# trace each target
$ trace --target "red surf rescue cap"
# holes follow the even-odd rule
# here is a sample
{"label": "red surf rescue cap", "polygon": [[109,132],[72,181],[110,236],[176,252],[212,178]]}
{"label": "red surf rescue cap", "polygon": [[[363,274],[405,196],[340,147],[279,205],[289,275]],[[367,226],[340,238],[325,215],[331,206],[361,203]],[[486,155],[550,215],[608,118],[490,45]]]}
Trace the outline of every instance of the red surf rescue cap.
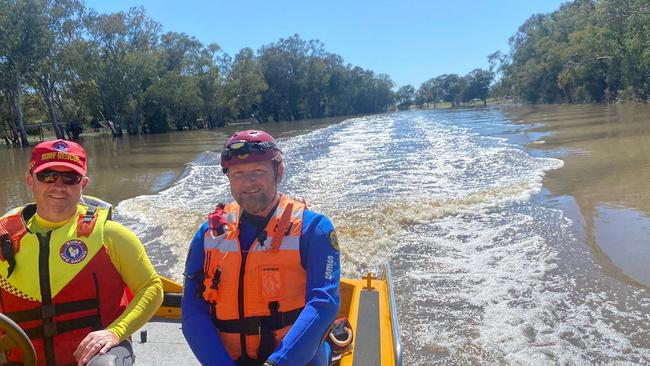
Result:
{"label": "red surf rescue cap", "polygon": [[49,168],[60,167],[67,167],[84,176],[86,175],[87,167],[86,163],[87,159],[85,150],[77,143],[70,141],[61,139],[46,141],[38,144],[33,148],[29,168],[32,173],[37,173]]}

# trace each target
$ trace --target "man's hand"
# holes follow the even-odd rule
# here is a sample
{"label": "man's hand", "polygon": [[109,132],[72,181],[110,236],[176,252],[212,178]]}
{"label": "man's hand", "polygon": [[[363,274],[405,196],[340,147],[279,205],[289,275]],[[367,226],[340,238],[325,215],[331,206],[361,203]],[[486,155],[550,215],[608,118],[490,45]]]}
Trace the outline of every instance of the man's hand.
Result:
{"label": "man's hand", "polygon": [[77,348],[73,353],[73,355],[78,362],[78,366],[83,366],[90,361],[89,360],[97,354],[103,354],[109,351],[113,347],[119,344],[119,339],[113,332],[106,330],[101,330],[99,331],[91,332],[83,339]]}

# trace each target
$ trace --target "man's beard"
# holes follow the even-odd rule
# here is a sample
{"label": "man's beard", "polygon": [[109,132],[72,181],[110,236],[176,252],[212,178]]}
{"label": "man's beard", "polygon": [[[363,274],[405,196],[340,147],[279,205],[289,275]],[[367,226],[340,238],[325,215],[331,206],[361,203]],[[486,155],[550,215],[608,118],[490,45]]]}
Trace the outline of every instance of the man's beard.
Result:
{"label": "man's beard", "polygon": [[261,213],[268,208],[273,203],[273,198],[265,194],[260,192],[260,193],[251,194],[247,195],[240,194],[239,197],[234,197],[243,210],[251,214],[256,214]]}

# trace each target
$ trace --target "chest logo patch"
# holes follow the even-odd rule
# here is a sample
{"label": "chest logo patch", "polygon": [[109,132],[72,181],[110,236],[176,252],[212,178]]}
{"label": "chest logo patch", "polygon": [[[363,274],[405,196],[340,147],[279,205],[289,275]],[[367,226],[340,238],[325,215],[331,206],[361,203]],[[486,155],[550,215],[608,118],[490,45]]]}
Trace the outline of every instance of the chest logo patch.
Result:
{"label": "chest logo patch", "polygon": [[88,249],[85,243],[79,240],[70,240],[63,244],[60,250],[60,256],[63,261],[69,264],[76,264],[81,262],[87,257],[88,253]]}

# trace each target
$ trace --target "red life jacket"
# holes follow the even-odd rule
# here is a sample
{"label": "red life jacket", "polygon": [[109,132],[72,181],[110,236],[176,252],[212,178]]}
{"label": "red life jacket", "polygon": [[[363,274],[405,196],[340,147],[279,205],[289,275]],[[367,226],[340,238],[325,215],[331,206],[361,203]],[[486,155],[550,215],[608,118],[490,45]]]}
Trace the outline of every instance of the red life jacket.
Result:
{"label": "red life jacket", "polygon": [[[110,209],[89,205],[81,205],[86,213],[43,235],[38,235],[28,231],[25,224],[35,212],[35,205],[31,204],[21,209],[14,210],[0,220],[0,237],[7,240],[2,241],[2,255],[0,259],[0,310],[22,327],[32,341],[37,353],[38,365],[77,365],[73,353],[83,338],[92,331],[104,329],[122,314],[132,296],[110,259],[104,244],[103,227],[110,214]],[[7,353],[8,361],[21,361],[22,357],[16,348]],[[24,230],[20,236],[15,234]]]}
{"label": "red life jacket", "polygon": [[229,204],[222,208],[228,230],[221,236],[213,224],[204,236],[205,262],[206,273],[203,296],[211,305],[216,324],[219,329],[220,337],[231,358],[243,364],[262,363],[277,346],[305,306],[306,274],[300,263],[300,240],[305,203],[281,195],[277,208],[262,233],[252,244],[247,254],[242,253],[239,241],[239,230],[240,206],[236,203]]}

